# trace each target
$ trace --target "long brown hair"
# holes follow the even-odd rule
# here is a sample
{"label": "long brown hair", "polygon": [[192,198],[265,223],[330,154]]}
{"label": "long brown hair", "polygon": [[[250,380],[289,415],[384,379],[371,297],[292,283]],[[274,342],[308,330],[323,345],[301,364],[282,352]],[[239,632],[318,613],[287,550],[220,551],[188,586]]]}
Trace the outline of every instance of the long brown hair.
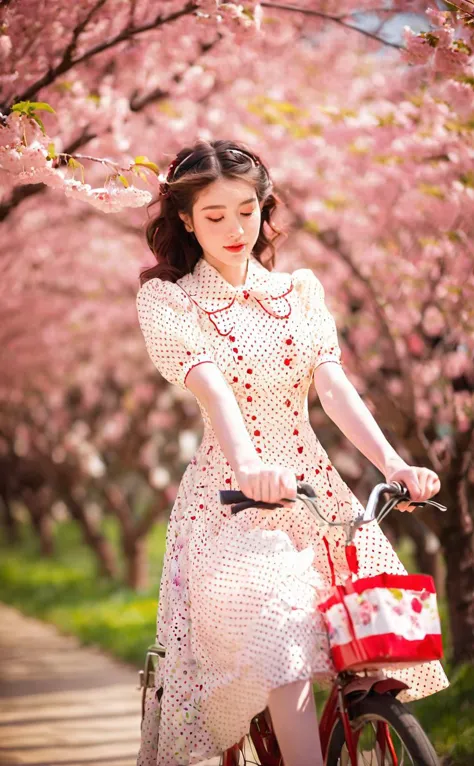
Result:
{"label": "long brown hair", "polygon": [[[259,203],[263,202],[259,235],[252,251],[257,260],[271,271],[275,264],[275,240],[287,234],[275,226],[271,219],[273,212],[282,201],[273,191],[273,183],[264,164],[244,143],[228,140],[198,141],[192,146],[182,148],[168,169],[167,182],[161,185],[161,193],[149,206],[160,203],[160,213],[147,223],[145,232],[147,243],[158,263],[140,272],[140,286],[153,277],[174,282],[191,271],[202,256],[202,249],[193,232],[188,232],[178,212],[187,213],[192,219],[192,208],[199,192],[214,181],[223,178],[244,180],[254,185]],[[264,264],[260,256],[269,247],[271,255]],[[275,234],[270,240],[264,228],[265,222]]]}

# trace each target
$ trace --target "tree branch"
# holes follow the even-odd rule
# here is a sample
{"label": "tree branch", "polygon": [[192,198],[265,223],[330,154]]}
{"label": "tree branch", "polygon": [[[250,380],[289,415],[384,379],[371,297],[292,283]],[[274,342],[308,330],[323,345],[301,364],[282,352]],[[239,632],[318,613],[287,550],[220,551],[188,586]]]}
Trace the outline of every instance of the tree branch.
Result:
{"label": "tree branch", "polygon": [[356,31],[369,38],[377,41],[383,44],[401,50],[405,48],[402,45],[388,41],[365,29],[355,26],[346,23],[343,19],[347,18],[349,14],[337,16],[329,15],[319,11],[286,4],[278,4],[271,2],[267,2],[264,0],[260,3],[262,7],[267,7],[294,12],[298,12],[307,15],[315,16],[324,20],[331,21],[347,29]]}
{"label": "tree branch", "polygon": [[[61,75],[73,67],[139,34],[158,28],[183,16],[188,15],[199,9],[199,5],[191,0],[181,9],[164,17],[158,15],[153,21],[134,27],[126,27],[111,39],[102,42],[89,49],[75,59],[71,57],[76,46],[84,22],[73,32],[73,39],[67,48],[60,63],[55,67],[49,69],[40,79],[33,83],[21,94],[13,98],[13,102],[33,100],[39,90],[51,84]],[[10,109],[10,105],[3,105],[0,110],[5,113]],[[105,0],[101,0],[91,13],[96,10]]]}

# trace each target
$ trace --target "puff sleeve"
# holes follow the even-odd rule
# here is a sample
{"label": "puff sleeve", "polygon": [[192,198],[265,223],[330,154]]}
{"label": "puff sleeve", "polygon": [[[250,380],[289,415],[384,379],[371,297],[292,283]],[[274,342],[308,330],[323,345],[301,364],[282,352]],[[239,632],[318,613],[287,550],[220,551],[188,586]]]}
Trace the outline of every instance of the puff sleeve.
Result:
{"label": "puff sleeve", "polygon": [[139,322],[150,358],[163,377],[169,382],[186,390],[186,378],[191,369],[201,363],[214,361],[205,347],[195,311],[195,306],[186,293],[178,284],[156,278],[152,278],[143,284],[137,293],[136,304]]}
{"label": "puff sleeve", "polygon": [[314,342],[313,351],[314,369],[324,362],[331,361],[341,364],[341,353],[335,321],[325,302],[325,293],[323,285],[310,269],[304,268],[293,272],[293,277],[303,305],[303,312],[309,325],[310,332]]}

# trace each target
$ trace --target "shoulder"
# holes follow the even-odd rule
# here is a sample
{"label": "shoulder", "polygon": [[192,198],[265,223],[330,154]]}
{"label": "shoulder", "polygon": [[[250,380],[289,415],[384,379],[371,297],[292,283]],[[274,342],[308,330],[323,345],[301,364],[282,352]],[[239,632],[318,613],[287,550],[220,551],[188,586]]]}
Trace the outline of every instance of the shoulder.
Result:
{"label": "shoulder", "polygon": [[302,296],[314,299],[324,299],[324,288],[322,284],[311,269],[307,268],[301,268],[292,272],[292,277],[294,289]]}
{"label": "shoulder", "polygon": [[139,313],[149,310],[158,310],[162,307],[168,307],[179,313],[183,311],[187,311],[192,310],[192,303],[187,293],[178,283],[175,283],[155,277],[146,281],[139,289],[136,296],[136,302]]}

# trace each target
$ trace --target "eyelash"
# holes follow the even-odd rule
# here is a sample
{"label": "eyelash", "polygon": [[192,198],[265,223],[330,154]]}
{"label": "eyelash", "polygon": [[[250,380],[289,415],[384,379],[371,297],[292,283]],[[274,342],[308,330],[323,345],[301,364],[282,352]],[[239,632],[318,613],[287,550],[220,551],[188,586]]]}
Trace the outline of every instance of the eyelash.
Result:
{"label": "eyelash", "polygon": [[[212,219],[208,218],[209,221],[216,222],[216,223],[221,221],[222,219],[223,221],[223,217],[222,217],[218,219]],[[243,213],[241,214],[247,217],[251,216],[254,213]]]}

